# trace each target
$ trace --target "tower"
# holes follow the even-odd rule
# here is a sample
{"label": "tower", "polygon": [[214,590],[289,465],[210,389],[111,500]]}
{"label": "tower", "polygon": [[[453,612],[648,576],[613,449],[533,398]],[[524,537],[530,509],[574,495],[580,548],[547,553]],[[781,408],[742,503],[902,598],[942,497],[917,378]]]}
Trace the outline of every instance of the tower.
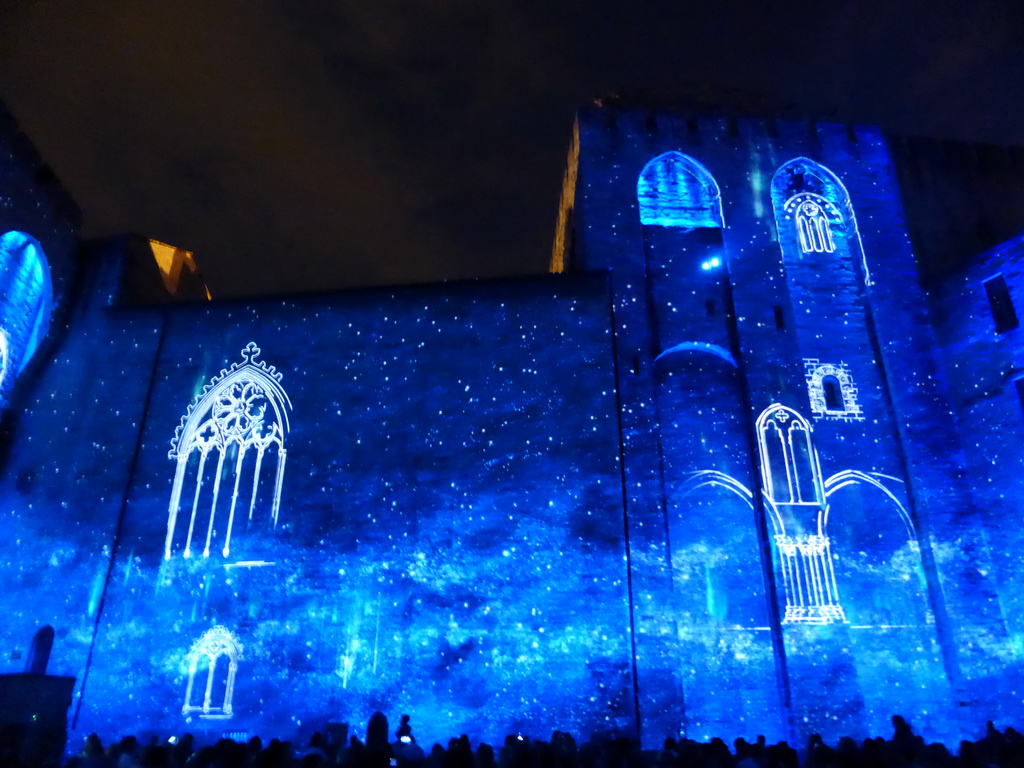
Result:
{"label": "tower", "polygon": [[[606,270],[614,316],[638,707],[644,735],[677,731],[700,738],[720,732],[855,735],[883,732],[892,712],[942,710],[924,726],[946,730],[949,708],[929,706],[971,688],[955,648],[970,623],[950,620],[950,602],[962,617],[967,604],[989,631],[1006,636],[983,591],[968,595],[936,561],[932,546],[963,537],[964,513],[971,500],[958,463],[953,425],[931,416],[926,435],[917,420],[927,407],[941,413],[945,398],[886,141],[877,130],[832,125],[694,117],[686,113],[598,103],[580,114],[572,143],[552,270]],[[884,684],[888,673],[909,681],[898,689]]]}

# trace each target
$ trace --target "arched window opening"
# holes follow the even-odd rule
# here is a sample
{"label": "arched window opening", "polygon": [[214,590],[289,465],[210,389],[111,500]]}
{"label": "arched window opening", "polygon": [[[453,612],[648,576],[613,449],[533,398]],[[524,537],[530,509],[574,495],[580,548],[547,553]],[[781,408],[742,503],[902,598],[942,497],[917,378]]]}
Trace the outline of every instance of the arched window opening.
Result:
{"label": "arched window opening", "polygon": [[780,243],[785,258],[808,254],[845,254],[862,264],[865,284],[870,284],[868,269],[861,247],[853,211],[847,191],[838,177],[826,168],[807,158],[797,158],[781,166],[773,178],[771,191]]}
{"label": "arched window opening", "polygon": [[[171,496],[165,546],[165,558],[170,559],[174,550],[179,547],[187,559],[200,548],[204,558],[219,544],[224,557],[228,557],[237,514],[246,514],[247,526],[252,524],[259,510],[264,510],[275,528],[278,521],[286,456],[285,439],[289,429],[288,414],[292,405],[280,383],[282,375],[263,361],[256,362],[261,350],[251,341],[242,352],[243,362],[234,364],[213,378],[189,408],[173,440],[169,457],[176,460],[176,471]],[[183,507],[189,512],[188,527],[178,525],[179,513]]]}
{"label": "arched window opening", "polygon": [[667,227],[696,228],[721,228],[723,224],[721,201],[718,185],[705,167],[694,159],[677,151],[670,151],[653,158],[641,171],[637,186],[637,194],[642,224]]}
{"label": "arched window opening", "polygon": [[9,231],[0,236],[0,346],[0,402],[16,376],[25,368],[48,331],[53,301],[52,286],[49,266],[42,248],[36,239],[23,232]]}
{"label": "arched window opening", "polygon": [[822,385],[826,409],[828,411],[844,411],[845,409],[841,392],[841,387],[838,378],[834,376],[825,376],[822,381]]}
{"label": "arched window opening", "polygon": [[188,656],[188,680],[182,712],[186,716],[197,712],[201,718],[214,719],[227,719],[233,716],[233,693],[238,664],[242,651],[242,647],[232,633],[223,626],[215,626],[203,634],[193,645]]}
{"label": "arched window opening", "polygon": [[761,459],[761,471],[764,490],[772,502],[777,505],[798,504],[820,505],[822,498],[816,453],[811,442],[810,426],[805,419],[792,409],[776,404],[765,410],[758,419],[757,428]]}
{"label": "arched window opening", "polygon": [[858,401],[858,391],[848,365],[844,363],[835,364],[823,363],[817,358],[804,358],[805,373],[811,409],[815,419],[854,421],[862,421],[864,417],[862,409]]}

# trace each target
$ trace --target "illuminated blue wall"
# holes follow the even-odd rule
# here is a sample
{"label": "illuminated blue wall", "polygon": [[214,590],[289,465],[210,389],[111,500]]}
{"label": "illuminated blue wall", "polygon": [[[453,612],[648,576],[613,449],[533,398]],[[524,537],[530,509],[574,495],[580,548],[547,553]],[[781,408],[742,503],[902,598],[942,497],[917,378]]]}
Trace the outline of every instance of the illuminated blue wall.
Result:
{"label": "illuminated blue wall", "polygon": [[24,375],[40,346],[45,346],[55,306],[60,309],[74,276],[79,212],[6,110],[0,104],[0,417],[10,407],[17,380]]}
{"label": "illuminated blue wall", "polygon": [[[975,517],[947,395],[884,141],[871,129],[687,118],[599,106],[580,114],[572,263],[582,269],[612,269],[625,465],[642,721],[646,739],[676,731],[704,737],[717,733],[862,735],[886,731],[891,713],[906,713],[930,735],[954,740],[971,719],[1016,716],[1018,667],[999,607],[1000,576],[993,569],[983,521]],[[651,161],[678,152],[711,175],[720,191],[724,215],[696,224],[656,217],[643,180]],[[778,453],[762,435],[798,434],[779,427],[778,414],[809,427],[800,433],[804,456]],[[785,466],[793,466],[803,498],[786,497]],[[806,583],[821,591],[807,605]],[[639,177],[638,198],[626,193]]]}
{"label": "illuminated blue wall", "polygon": [[1002,277],[1016,315],[1024,314],[1024,242],[1020,236],[976,259],[974,264],[930,286],[929,297],[938,341],[951,385],[952,413],[962,433],[962,444],[972,485],[975,514],[992,534],[992,546],[986,566],[998,574],[998,602],[1009,634],[1008,647],[1015,659],[1024,653],[1024,617],[1021,612],[1024,583],[1024,572],[1019,565],[1023,542],[1021,520],[1024,479],[1020,470],[1024,461],[1024,339],[1020,326],[999,331],[986,290],[986,281]]}
{"label": "illuminated blue wall", "polygon": [[[97,607],[86,585],[102,584],[105,551],[98,541],[111,536],[123,494],[125,513],[78,726],[109,735],[149,730],[280,734],[322,728],[327,719],[363,723],[375,709],[412,714],[420,738],[442,739],[454,732],[495,739],[514,731],[566,726],[579,733],[632,731],[634,723],[614,382],[605,280],[561,279],[182,307],[168,313],[98,309],[38,395],[41,406],[69,387],[91,408],[71,413],[76,433],[92,436],[69,452],[46,444],[23,459],[50,482],[33,490],[65,508],[66,527],[51,532],[24,504],[13,517],[25,550],[65,558],[45,574],[51,594],[68,593],[67,617],[46,615],[58,628],[87,625]],[[250,520],[248,485],[235,511],[229,555],[223,556],[237,452],[220,472],[222,500],[213,526],[208,526],[213,474],[198,495],[187,478],[170,558],[164,555],[176,463],[167,453],[190,403],[255,340],[248,359],[272,367],[290,404],[276,529],[268,493],[279,458],[268,450],[259,497]],[[228,711],[223,708],[229,658],[221,656],[211,708],[203,710],[208,663],[202,660],[187,713],[190,653],[211,628],[222,627],[240,647]],[[70,417],[57,407],[34,413],[21,436],[34,442]],[[182,555],[193,500],[203,493],[193,541],[214,540],[209,557]],[[82,675],[80,647],[62,631],[54,663]],[[18,613],[41,615],[24,604],[29,586],[5,591]],[[103,366],[87,351],[124,347],[123,352]],[[126,484],[110,496],[98,494],[107,481]]]}
{"label": "illuminated blue wall", "polygon": [[[34,359],[10,388],[0,444],[0,513],[9,546],[0,571],[5,671],[21,669],[19,652],[42,622],[58,632],[51,671],[77,676],[76,728],[109,736],[152,731],[300,736],[333,719],[363,724],[373,710],[409,714],[424,741],[462,733],[495,741],[508,732],[640,733],[649,745],[669,735],[788,738],[884,733],[898,711],[929,737],[955,741],[991,717],[1005,724],[1020,716],[1020,525],[1020,330],[994,334],[982,283],[1001,272],[1014,296],[1022,293],[1019,240],[986,255],[971,270],[921,292],[884,140],[872,129],[657,116],[596,106],[580,115],[572,207],[575,276],[130,309],[117,249],[95,249],[75,273],[73,219],[28,187],[0,222],[46,254],[57,314]],[[2,328],[36,323],[17,290],[3,288]]]}

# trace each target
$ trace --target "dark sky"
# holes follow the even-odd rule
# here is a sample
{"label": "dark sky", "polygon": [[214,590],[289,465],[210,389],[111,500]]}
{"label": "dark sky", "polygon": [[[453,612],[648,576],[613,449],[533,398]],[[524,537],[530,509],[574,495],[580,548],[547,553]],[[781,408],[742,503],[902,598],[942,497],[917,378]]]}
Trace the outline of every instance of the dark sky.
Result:
{"label": "dark sky", "polygon": [[986,0],[834,0],[830,3],[707,0],[703,2],[560,3],[555,0],[166,0],[4,0],[0,9],[0,95],[81,206],[89,237],[130,230],[194,250],[215,295],[228,295],[540,272],[547,264],[565,155],[575,108],[595,95],[616,91],[754,92],[771,101],[909,133],[1024,143],[1024,2]]}

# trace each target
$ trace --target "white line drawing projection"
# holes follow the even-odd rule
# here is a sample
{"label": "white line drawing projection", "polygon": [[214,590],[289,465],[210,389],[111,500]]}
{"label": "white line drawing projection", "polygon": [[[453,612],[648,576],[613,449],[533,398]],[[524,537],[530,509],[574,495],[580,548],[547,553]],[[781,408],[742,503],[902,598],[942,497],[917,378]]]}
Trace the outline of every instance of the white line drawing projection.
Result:
{"label": "white line drawing projection", "polygon": [[811,193],[800,193],[787,200],[784,207],[786,214],[794,216],[801,249],[805,253],[816,252],[833,253],[835,249],[829,218],[831,216],[841,220],[840,212],[824,197]]}
{"label": "white line drawing projection", "polygon": [[830,542],[824,530],[825,500],[818,455],[813,445],[810,424],[794,410],[775,403],[760,414],[756,424],[763,492],[766,498],[779,512],[782,520],[805,517],[796,510],[783,510],[787,507],[811,507],[816,514],[816,531],[791,534],[784,530],[775,534],[775,543],[780,559],[787,600],[784,623],[828,624],[847,620],[839,599],[832,561]]}
{"label": "white line drawing projection", "polygon": [[831,419],[849,421],[864,421],[863,411],[857,400],[858,391],[848,366],[844,363],[835,364],[823,363],[813,358],[804,358],[805,379],[807,383],[811,410],[815,419]]}
{"label": "white line drawing projection", "polygon": [[[855,483],[867,484],[881,491],[895,504],[912,548],[918,550],[917,536],[911,517],[897,495],[888,486],[903,482],[892,476],[847,469],[822,480],[819,456],[813,445],[813,426],[795,410],[776,403],[765,409],[755,422],[764,506],[769,520],[785,597],[784,624],[823,625],[848,621],[839,597],[834,564],[841,553],[833,553],[828,531],[829,497],[837,491]],[[687,494],[701,487],[718,487],[737,495],[753,508],[753,495],[750,489],[730,476],[716,470],[699,470],[688,474],[682,491]]]}
{"label": "white line drawing projection", "polygon": [[[198,711],[200,718],[213,719],[230,719],[233,714],[232,702],[234,685],[239,661],[243,650],[237,639],[227,628],[218,625],[205,632],[193,645],[188,656],[188,680],[182,714],[187,716]],[[193,696],[198,693],[195,683],[197,673],[206,670],[205,682],[200,678],[201,699],[197,699],[198,703],[193,703]]]}
{"label": "white line drawing projection", "polygon": [[[182,555],[189,559],[201,541],[203,557],[209,557],[214,540],[219,537],[218,518],[224,527],[222,553],[227,558],[240,501],[248,524],[252,523],[259,499],[267,497],[263,474],[272,472],[269,515],[275,528],[278,521],[286,457],[285,438],[289,430],[288,414],[292,405],[280,382],[283,375],[258,359],[260,348],[252,341],[241,352],[243,360],[213,377],[187,411],[176,431],[169,457],[176,460],[176,471],[171,496],[165,546],[165,559],[172,557],[183,497],[190,514]],[[222,491],[225,481],[231,484],[230,496]]]}
{"label": "white line drawing projection", "polygon": [[789,161],[779,168],[772,180],[772,198],[775,211],[780,244],[784,256],[820,253],[839,253],[861,262],[865,286],[872,284],[854,213],[847,190],[838,177],[825,167],[806,157],[800,157]]}

